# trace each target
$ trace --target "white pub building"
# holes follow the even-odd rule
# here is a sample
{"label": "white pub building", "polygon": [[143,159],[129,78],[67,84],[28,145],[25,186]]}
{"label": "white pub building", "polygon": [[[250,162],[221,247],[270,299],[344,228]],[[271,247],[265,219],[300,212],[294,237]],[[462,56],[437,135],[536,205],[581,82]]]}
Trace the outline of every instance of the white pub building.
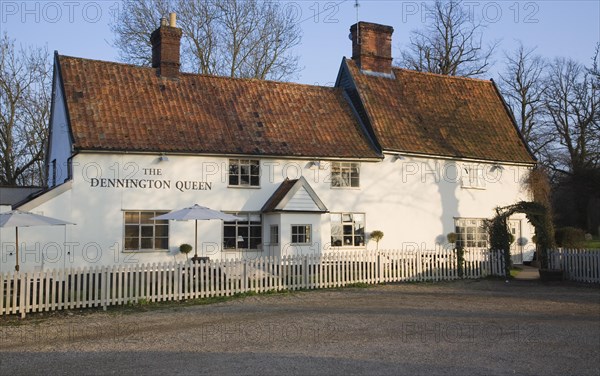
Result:
{"label": "white pub building", "polygon": [[[236,215],[241,219],[233,222],[199,221],[198,255],[214,259],[271,256],[340,251],[354,252],[377,247],[368,234],[377,229],[384,232],[379,249],[432,249],[447,246],[446,234],[456,231],[459,242],[468,247],[487,247],[487,236],[482,221],[493,216],[495,208],[531,198],[524,181],[535,162],[518,131],[509,110],[492,81],[436,75],[391,67],[392,27],[363,22],[352,25],[352,59],[342,58],[335,87],[327,87],[181,73],[179,57],[181,30],[173,23],[163,23],[152,35],[153,66],[147,67],[55,55],[52,103],[48,152],[48,188],[12,207],[73,222],[75,226],[35,227],[19,229],[21,271],[57,268],[186,260],[179,250],[181,243],[194,244],[194,222],[151,220],[157,215],[196,204]],[[531,244],[532,228],[523,216],[516,215],[509,223],[517,241],[513,245],[516,261]],[[14,229],[1,229],[1,272],[13,271],[16,259]]]}

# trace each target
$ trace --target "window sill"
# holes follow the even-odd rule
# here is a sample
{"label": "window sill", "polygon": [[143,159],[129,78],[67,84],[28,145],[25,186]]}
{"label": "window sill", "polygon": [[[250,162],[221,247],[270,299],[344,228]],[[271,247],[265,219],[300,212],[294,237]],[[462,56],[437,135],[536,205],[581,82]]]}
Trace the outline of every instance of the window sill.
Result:
{"label": "window sill", "polygon": [[228,185],[227,188],[242,189],[259,189],[262,187],[260,186],[241,185]]}
{"label": "window sill", "polygon": [[262,252],[262,250],[260,249],[252,249],[234,248],[229,248],[225,249],[225,248],[220,252]]}
{"label": "window sill", "polygon": [[366,248],[366,246],[351,246],[348,245],[344,246],[331,246],[332,249],[341,250],[365,250]]}
{"label": "window sill", "polygon": [[163,253],[167,253],[170,251],[167,249],[145,249],[143,250],[123,250],[122,253],[153,253],[158,252]]}
{"label": "window sill", "polygon": [[461,186],[462,189],[466,189],[481,190],[486,190],[486,187],[469,186]]}

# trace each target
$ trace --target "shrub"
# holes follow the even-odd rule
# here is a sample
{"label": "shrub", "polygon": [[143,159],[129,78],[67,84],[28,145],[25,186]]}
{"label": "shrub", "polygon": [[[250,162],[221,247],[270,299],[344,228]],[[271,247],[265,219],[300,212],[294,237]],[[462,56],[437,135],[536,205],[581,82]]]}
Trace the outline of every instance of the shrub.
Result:
{"label": "shrub", "polygon": [[186,259],[187,257],[187,256],[192,250],[192,246],[188,244],[181,244],[179,248],[180,252],[186,255]]}
{"label": "shrub", "polygon": [[582,248],[585,244],[585,232],[584,230],[572,227],[565,227],[556,229],[555,234],[555,241],[559,247],[570,248]]}
{"label": "shrub", "polygon": [[452,232],[451,232],[447,234],[447,239],[449,243],[456,243],[457,239],[458,239],[458,235],[456,233]]}
{"label": "shrub", "polygon": [[379,241],[383,238],[384,234],[382,231],[378,230],[375,230],[370,233],[370,238],[376,241],[377,247],[378,250],[378,245]]}

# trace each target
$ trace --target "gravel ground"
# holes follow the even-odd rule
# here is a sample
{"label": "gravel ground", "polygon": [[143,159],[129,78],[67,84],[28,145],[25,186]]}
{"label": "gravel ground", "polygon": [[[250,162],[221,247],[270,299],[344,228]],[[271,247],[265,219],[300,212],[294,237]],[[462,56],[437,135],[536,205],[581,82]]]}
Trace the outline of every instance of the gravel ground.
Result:
{"label": "gravel ground", "polygon": [[255,296],[209,305],[164,308],[132,313],[117,309],[104,312],[61,314],[45,317],[31,315],[24,321],[0,319],[0,374],[146,374],[150,375],[179,374],[339,375],[385,374],[470,375],[475,374],[600,375],[600,288],[573,284],[545,284],[529,281],[482,280],[448,282],[433,284],[404,284]]}

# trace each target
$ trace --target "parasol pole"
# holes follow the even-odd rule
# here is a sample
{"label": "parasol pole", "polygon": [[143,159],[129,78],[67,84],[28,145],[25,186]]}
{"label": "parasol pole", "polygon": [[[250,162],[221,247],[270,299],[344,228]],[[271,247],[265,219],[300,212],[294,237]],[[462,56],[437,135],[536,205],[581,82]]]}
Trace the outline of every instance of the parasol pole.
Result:
{"label": "parasol pole", "polygon": [[19,266],[19,248],[18,231],[18,227],[15,227],[16,233],[15,237],[16,241],[16,260],[15,271],[19,272],[20,267]]}
{"label": "parasol pole", "polygon": [[198,257],[197,250],[198,243],[197,240],[197,224],[198,222],[196,218],[195,223],[195,255],[194,257],[197,262]]}

